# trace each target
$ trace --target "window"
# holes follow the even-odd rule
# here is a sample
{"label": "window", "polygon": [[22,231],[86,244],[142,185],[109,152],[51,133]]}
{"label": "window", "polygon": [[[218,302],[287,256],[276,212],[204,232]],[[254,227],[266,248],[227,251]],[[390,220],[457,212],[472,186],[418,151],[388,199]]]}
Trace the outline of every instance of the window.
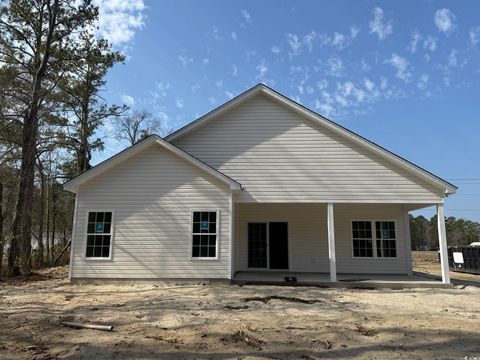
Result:
{"label": "window", "polygon": [[353,239],[353,257],[373,257],[372,232],[372,226],[370,221],[352,221]]}
{"label": "window", "polygon": [[110,252],[112,233],[112,212],[88,212],[87,238],[86,257],[89,258],[110,258]]}
{"label": "window", "polygon": [[396,257],[395,223],[391,221],[376,221],[376,237],[377,253],[377,257]]}
{"label": "window", "polygon": [[218,213],[215,211],[193,211],[192,238],[192,258],[217,258],[217,218]]}
{"label": "window", "polygon": [[[381,258],[396,257],[396,245],[395,222],[391,221],[352,221],[353,257],[370,257]],[[375,225],[375,232],[371,231]]]}

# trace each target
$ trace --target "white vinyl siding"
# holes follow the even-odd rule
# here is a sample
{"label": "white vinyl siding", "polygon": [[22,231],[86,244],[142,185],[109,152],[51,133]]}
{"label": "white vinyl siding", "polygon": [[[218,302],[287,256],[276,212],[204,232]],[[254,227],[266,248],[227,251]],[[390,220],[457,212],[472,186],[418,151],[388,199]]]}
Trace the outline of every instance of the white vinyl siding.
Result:
{"label": "white vinyl siding", "polygon": [[[164,278],[229,278],[230,234],[230,191],[227,185],[155,143],[143,151],[81,186],[77,195],[78,207],[72,253],[72,278],[134,278],[141,279]],[[89,261],[85,258],[86,238],[86,212],[97,210],[110,209],[114,212],[115,225],[111,253],[111,260],[101,260]],[[191,216],[194,209],[215,209],[218,213],[218,260],[192,261],[192,244],[191,240],[192,228]]]}
{"label": "white vinyl siding", "polygon": [[184,136],[171,142],[241,183],[245,188],[238,200],[244,202],[288,203],[297,202],[341,202],[374,203],[382,202],[397,203],[431,203],[440,202],[442,198],[442,190],[429,184],[424,180],[391,163],[347,139],[305,118],[282,105],[262,95],[258,95],[229,112]]}
{"label": "white vinyl siding", "polygon": [[[382,273],[387,274],[407,274],[408,270],[406,254],[407,250],[404,229],[405,211],[402,205],[396,204],[334,204],[334,213],[337,268],[337,273],[354,274]],[[288,221],[289,237],[289,270],[293,272],[329,272],[327,229],[327,204],[264,204],[242,203],[236,206],[237,219],[236,224],[236,255],[237,271],[248,271],[248,223],[253,223],[277,221]],[[397,258],[353,258],[351,220],[383,219],[395,221],[396,231]]]}

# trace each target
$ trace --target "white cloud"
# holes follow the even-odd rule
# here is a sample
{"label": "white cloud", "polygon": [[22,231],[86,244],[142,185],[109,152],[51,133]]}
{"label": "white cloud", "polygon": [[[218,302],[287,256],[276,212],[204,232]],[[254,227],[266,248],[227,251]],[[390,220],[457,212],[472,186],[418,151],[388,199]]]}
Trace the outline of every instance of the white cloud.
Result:
{"label": "white cloud", "polygon": [[253,50],[248,50],[245,52],[245,56],[248,62],[249,61],[257,54],[257,51]]}
{"label": "white cloud", "polygon": [[171,89],[170,88],[170,84],[168,83],[160,82],[156,82],[155,85],[155,90],[151,92],[151,94],[155,101],[155,99],[158,99],[163,98],[167,96],[167,90]]}
{"label": "white cloud", "polygon": [[133,40],[136,31],[142,29],[145,24],[145,17],[144,12],[146,8],[143,0],[95,0],[93,4],[99,7],[99,17],[97,33],[101,37],[106,39],[114,46],[124,46]]}
{"label": "white cloud", "polygon": [[237,41],[237,36],[236,32],[232,32],[231,35],[232,39],[236,41]]}
{"label": "white cloud", "polygon": [[327,61],[327,68],[326,72],[328,75],[335,76],[339,77],[343,75],[344,70],[344,66],[342,61],[341,58],[336,55],[332,55]]}
{"label": "white cloud", "polygon": [[335,32],[333,36],[331,44],[339,49],[343,49],[346,45],[348,41],[348,38],[344,35],[340,33],[336,32]]}
{"label": "white cloud", "polygon": [[470,44],[475,47],[480,41],[480,27],[475,27],[477,28],[472,28],[469,32],[469,34]]}
{"label": "white cloud", "polygon": [[179,55],[178,58],[184,67],[186,67],[194,62],[194,60],[193,59],[188,57],[185,55]]}
{"label": "white cloud", "polygon": [[388,80],[386,78],[382,77],[380,83],[380,88],[383,90],[387,88],[388,86]]}
{"label": "white cloud", "polygon": [[193,84],[191,87],[192,92],[195,92],[201,88],[202,87],[198,84]]}
{"label": "white cloud", "polygon": [[318,89],[321,90],[323,90],[327,88],[329,84],[328,80],[323,79],[319,81],[318,80],[316,84]]}
{"label": "white cloud", "polygon": [[258,72],[257,79],[261,81],[265,81],[265,76],[268,71],[269,70],[268,65],[265,59],[261,59],[263,60],[256,66],[256,68]]}
{"label": "white cloud", "polygon": [[176,101],[176,106],[181,109],[184,107],[184,99],[180,98],[177,98]]}
{"label": "white cloud", "polygon": [[369,23],[370,33],[374,33],[377,34],[379,40],[384,40],[393,32],[393,28],[392,23],[390,19],[385,19],[383,10],[379,7],[375,7],[372,11],[374,18]]}
{"label": "white cloud", "polygon": [[427,37],[424,41],[423,47],[431,51],[435,51],[437,47],[437,43],[436,38],[435,38],[431,36],[427,36]]}
{"label": "white cloud", "polygon": [[135,100],[132,96],[124,94],[123,94],[119,97],[121,97],[121,101],[125,104],[130,107],[134,105],[135,104]]}
{"label": "white cloud", "polygon": [[281,48],[279,46],[273,45],[271,48],[272,53],[277,54],[279,54],[281,52]]}
{"label": "white cloud", "polygon": [[231,99],[235,96],[234,95],[233,93],[229,91],[225,91],[225,95],[230,99]]}
{"label": "white cloud", "polygon": [[304,44],[306,45],[310,53],[311,52],[313,51],[314,42],[317,36],[316,32],[312,31],[311,32],[305,35],[303,39]]}
{"label": "white cloud", "polygon": [[385,62],[393,66],[396,70],[396,77],[397,77],[405,82],[409,82],[411,77],[411,74],[409,70],[409,63],[407,59],[396,54],[392,54],[392,55],[389,60],[388,58]]}
{"label": "white cloud", "polygon": [[417,85],[419,89],[424,90],[427,88],[427,84],[429,79],[429,75],[424,73],[419,77]]}
{"label": "white cloud", "polygon": [[362,58],[360,64],[362,72],[366,72],[370,70],[371,70],[372,66],[363,59]]}
{"label": "white cloud", "polygon": [[314,106],[318,111],[321,114],[328,117],[334,114],[335,110],[331,103],[317,99],[316,99],[314,103]]}
{"label": "white cloud", "polygon": [[242,11],[241,9],[241,13],[244,19],[247,24],[251,24],[252,21],[251,16],[249,12],[247,10],[243,9]]}
{"label": "white cloud", "polygon": [[452,49],[448,57],[448,66],[451,67],[458,67],[458,63],[456,53],[456,49]]}
{"label": "white cloud", "polygon": [[304,93],[304,86],[302,85],[298,85],[297,88],[298,92],[299,90],[300,95],[303,95]]}
{"label": "white cloud", "polygon": [[439,31],[447,34],[454,30],[456,26],[454,22],[455,22],[455,16],[449,9],[443,8],[436,11],[434,17],[434,22]]}
{"label": "white cloud", "polygon": [[215,85],[218,87],[222,87],[223,85],[223,80],[219,80],[215,82]]}
{"label": "white cloud", "polygon": [[375,88],[375,84],[370,80],[366,78],[364,80],[364,85],[367,90],[368,91],[370,92],[374,90]]}
{"label": "white cloud", "polygon": [[396,92],[388,87],[387,80],[382,77],[377,84],[372,79],[365,78],[357,83],[353,81],[336,82],[329,87],[328,81],[324,80],[317,82],[318,96],[314,103],[314,107],[321,113],[327,116],[339,116],[347,113],[348,109],[356,113],[364,113],[367,106],[375,103],[382,99],[389,99],[399,96]]}
{"label": "white cloud", "polygon": [[443,82],[446,87],[450,87],[451,83],[451,78],[447,75],[446,74],[443,78]]}
{"label": "white cloud", "polygon": [[210,97],[208,97],[208,102],[209,100],[210,104],[214,105],[216,102],[216,98],[212,96]]}
{"label": "white cloud", "polygon": [[236,65],[234,63],[232,66],[232,71],[231,73],[233,76],[237,76],[238,72],[238,69]]}
{"label": "white cloud", "polygon": [[[357,37],[360,30],[355,26],[351,26],[349,33],[345,34],[339,32],[335,32],[331,35],[323,33],[320,34],[314,31],[311,31],[302,37],[296,34],[288,33],[286,35],[287,42],[289,49],[289,54],[290,58],[301,54],[306,47],[309,53],[313,52],[315,45],[324,46],[331,46],[339,50],[342,50],[351,44],[352,41]],[[281,49],[277,46],[273,45],[272,48],[272,53],[278,54]]]}
{"label": "white cloud", "polygon": [[290,48],[290,50],[289,54],[292,55],[298,55],[300,54],[302,45],[297,35],[295,34],[288,33],[287,35],[286,33],[287,41],[287,42]]}
{"label": "white cloud", "polygon": [[335,97],[336,101],[341,105],[345,107],[348,106],[354,106],[360,103],[364,102],[369,101],[369,95],[362,89],[356,86],[353,82],[349,81],[342,84],[337,82],[337,89]]}
{"label": "white cloud", "polygon": [[210,59],[209,58],[205,58],[202,60],[202,64],[204,65],[208,65],[210,63]]}
{"label": "white cloud", "polygon": [[414,31],[412,34],[412,39],[409,46],[407,48],[412,54],[416,52],[418,43],[419,43],[422,37],[420,33],[418,31]]}
{"label": "white cloud", "polygon": [[359,28],[355,26],[351,26],[350,29],[350,37],[354,40],[360,31],[360,29]]}
{"label": "white cloud", "polygon": [[212,34],[214,39],[218,41],[224,40],[223,39],[223,38],[220,34],[220,32],[217,26],[213,25],[212,30]]}

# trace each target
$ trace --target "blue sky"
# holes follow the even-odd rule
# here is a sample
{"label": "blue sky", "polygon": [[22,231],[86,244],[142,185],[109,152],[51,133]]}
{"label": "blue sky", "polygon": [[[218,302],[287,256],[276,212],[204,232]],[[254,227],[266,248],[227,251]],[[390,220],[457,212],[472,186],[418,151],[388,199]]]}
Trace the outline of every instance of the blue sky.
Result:
{"label": "blue sky", "polygon": [[[446,201],[447,215],[480,221],[480,117],[480,1],[240,1],[176,1],[109,0],[102,2],[100,32],[127,56],[126,64],[115,66],[108,77],[104,96],[112,103],[126,103],[134,109],[149,111],[162,120],[163,135],[191,121],[258,83],[263,82],[276,90],[459,186],[459,193]],[[94,156],[97,163],[122,149],[127,145],[109,136],[106,140],[107,150]],[[421,213],[431,217],[435,210],[429,209]],[[108,134],[109,127],[107,123],[102,133]]]}

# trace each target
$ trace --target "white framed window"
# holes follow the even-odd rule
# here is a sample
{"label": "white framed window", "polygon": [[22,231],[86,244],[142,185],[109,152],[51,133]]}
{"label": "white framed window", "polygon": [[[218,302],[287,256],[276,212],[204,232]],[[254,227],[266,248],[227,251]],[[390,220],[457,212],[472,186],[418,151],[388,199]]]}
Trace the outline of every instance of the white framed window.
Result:
{"label": "white framed window", "polygon": [[87,214],[86,248],[85,257],[89,259],[103,259],[101,260],[111,259],[111,255],[113,231],[113,211],[88,211]]}
{"label": "white framed window", "polygon": [[191,259],[206,259],[211,260],[218,259],[218,239],[219,217],[219,211],[202,210],[192,212],[192,240]]}
{"label": "white framed window", "polygon": [[352,221],[353,247],[353,257],[373,257],[373,246],[372,229],[372,225],[371,221]]}
{"label": "white framed window", "polygon": [[377,257],[396,257],[396,244],[395,221],[375,221],[376,235],[376,245]]}
{"label": "white framed window", "polygon": [[396,233],[395,222],[390,220],[381,220],[377,221],[369,220],[363,220],[359,221],[352,221],[352,247],[353,257],[358,258],[397,258],[396,241]]}

